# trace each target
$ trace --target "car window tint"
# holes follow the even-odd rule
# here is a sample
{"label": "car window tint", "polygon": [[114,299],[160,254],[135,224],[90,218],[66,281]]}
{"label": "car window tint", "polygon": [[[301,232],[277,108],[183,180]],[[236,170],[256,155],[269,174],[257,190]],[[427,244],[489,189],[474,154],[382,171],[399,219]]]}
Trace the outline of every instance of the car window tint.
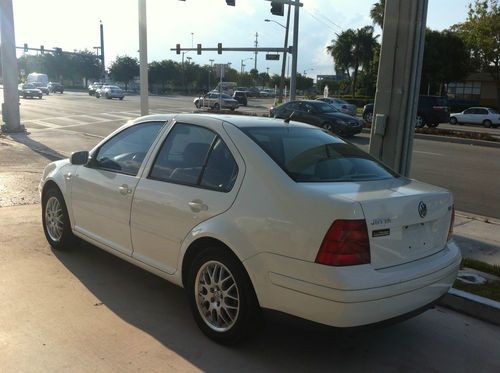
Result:
{"label": "car window tint", "polygon": [[218,137],[210,154],[205,168],[203,171],[200,185],[208,188],[226,192],[230,191],[235,183],[238,172],[238,167],[230,151],[225,143]]}
{"label": "car window tint", "polygon": [[99,148],[97,153],[94,157],[94,161],[89,164],[93,167],[132,175],[136,175],[148,151],[164,122],[149,122],[136,125],[128,128],[120,132],[105,143]]}
{"label": "car window tint", "polygon": [[474,112],[474,110],[472,109],[468,109],[464,111],[463,114],[473,114]]}
{"label": "car window tint", "polygon": [[213,142],[216,136],[213,132],[205,128],[187,124],[177,123],[168,135],[159,152],[150,173],[150,178],[166,181],[190,185],[194,185],[198,184],[202,170],[206,163],[208,153]]}
{"label": "car window tint", "polygon": [[399,176],[384,165],[353,145],[349,144],[337,137],[319,129],[286,126],[269,128],[255,127],[246,127],[241,130],[252,139],[296,182],[338,182],[379,180],[397,177]]}
{"label": "car window tint", "polygon": [[488,113],[489,112],[485,109],[477,109],[477,114],[483,115],[487,115]]}

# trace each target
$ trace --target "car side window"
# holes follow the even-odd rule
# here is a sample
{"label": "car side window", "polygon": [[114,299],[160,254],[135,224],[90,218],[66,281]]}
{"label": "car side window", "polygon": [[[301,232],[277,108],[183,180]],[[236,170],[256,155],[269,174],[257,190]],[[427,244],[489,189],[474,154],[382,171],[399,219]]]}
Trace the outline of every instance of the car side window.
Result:
{"label": "car side window", "polygon": [[238,167],[226,144],[212,131],[202,127],[188,124],[177,123],[168,135],[157,155],[149,176],[152,179],[186,185],[195,186],[226,192],[232,190],[238,171]]}
{"label": "car side window", "polygon": [[485,109],[477,109],[477,114],[484,115],[488,115],[488,111]]}
{"label": "car side window", "polygon": [[91,167],[136,176],[141,165],[149,149],[156,138],[164,122],[147,122],[127,128],[110,139],[99,148],[89,165]]}
{"label": "car side window", "polygon": [[465,114],[474,114],[474,110],[472,109],[468,109],[463,112]]}

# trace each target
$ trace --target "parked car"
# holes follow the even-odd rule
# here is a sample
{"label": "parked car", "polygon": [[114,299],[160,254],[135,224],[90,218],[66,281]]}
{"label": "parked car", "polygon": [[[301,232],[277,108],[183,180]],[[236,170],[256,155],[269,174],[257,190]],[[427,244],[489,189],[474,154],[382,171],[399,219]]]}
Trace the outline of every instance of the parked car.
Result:
{"label": "parked car", "polygon": [[222,109],[227,109],[234,110],[239,107],[239,102],[227,94],[221,93],[221,100],[219,100],[219,93],[212,91],[205,95],[194,99],[193,102],[197,109],[198,108],[207,107],[214,110],[221,110],[220,104],[222,104]]}
{"label": "parked car", "polygon": [[[416,128],[420,128],[426,125],[429,127],[437,127],[441,123],[447,123],[450,117],[447,100],[445,97],[437,96],[427,96],[421,95],[418,102],[416,122],[415,124]],[[374,104],[372,103],[364,106],[363,113],[363,118],[366,122],[371,123],[373,119]]]}
{"label": "parked car", "polygon": [[92,96],[95,95],[97,90],[101,88],[105,84],[101,83],[95,82],[88,86],[88,94]]}
{"label": "parked car", "polygon": [[302,101],[291,101],[270,109],[270,117],[287,119],[291,117],[292,120],[311,124],[320,127],[337,134],[346,137],[352,136],[361,132],[363,127],[362,121],[352,116],[340,112],[331,105],[321,101],[315,100],[306,100]]}
{"label": "parked car", "polygon": [[58,92],[62,94],[63,94],[64,90],[64,88],[62,84],[58,82],[49,82],[48,84],[48,88],[50,92],[54,93]]}
{"label": "parked car", "polygon": [[325,102],[334,106],[337,110],[341,112],[352,116],[356,116],[357,112],[357,108],[356,105],[348,103],[347,101],[338,98],[334,98],[329,97],[325,98],[318,98],[318,100]]}
{"label": "parked car", "polygon": [[426,125],[429,127],[437,127],[441,123],[448,123],[450,118],[450,114],[446,97],[436,96],[429,96],[421,95],[419,97],[417,113],[416,124],[417,129]]}
{"label": "parked car", "polygon": [[33,98],[37,97],[42,100],[43,93],[40,89],[36,88],[34,84],[30,83],[22,83],[18,85],[18,92],[19,96],[23,96],[23,98]]}
{"label": "parked car", "polygon": [[124,96],[124,92],[120,87],[112,85],[103,85],[102,87],[97,89],[95,95],[96,98],[104,97],[108,99],[117,98],[121,100],[123,100]]}
{"label": "parked car", "polygon": [[454,209],[452,194],[446,190],[400,176],[357,147],[324,130],[301,123],[259,117],[180,114],[143,116],[116,130],[91,150],[73,153],[70,158],[50,163],[44,170],[40,184],[43,228],[47,240],[54,249],[71,249],[82,239],[184,288],[195,320],[205,334],[219,343],[233,344],[255,330],[261,309],[270,309],[330,326],[355,327],[413,315],[430,306],[446,293],[454,281],[461,261],[460,251],[452,239]]}
{"label": "parked car", "polygon": [[240,105],[247,106],[248,102],[246,92],[242,91],[235,91],[233,94],[233,99],[237,100]]}
{"label": "parked car", "polygon": [[259,96],[262,97],[275,97],[275,90],[273,89],[262,89],[261,91],[260,89]]}
{"label": "parked car", "polygon": [[29,83],[31,84],[38,89],[42,91],[43,94],[49,95],[50,92],[48,86],[45,84],[41,82],[32,82],[34,83]]}
{"label": "parked car", "polygon": [[251,87],[247,89],[247,97],[259,97],[260,95],[260,90],[257,88],[255,87]]}
{"label": "parked car", "polygon": [[452,113],[450,116],[450,124],[481,124],[485,127],[489,128],[490,127],[497,128],[500,123],[500,113],[494,109],[485,107],[472,107],[465,110],[460,113]]}
{"label": "parked car", "polygon": [[363,118],[366,122],[371,124],[373,120],[373,112],[374,104],[372,103],[368,103],[363,107],[363,111],[362,116]]}

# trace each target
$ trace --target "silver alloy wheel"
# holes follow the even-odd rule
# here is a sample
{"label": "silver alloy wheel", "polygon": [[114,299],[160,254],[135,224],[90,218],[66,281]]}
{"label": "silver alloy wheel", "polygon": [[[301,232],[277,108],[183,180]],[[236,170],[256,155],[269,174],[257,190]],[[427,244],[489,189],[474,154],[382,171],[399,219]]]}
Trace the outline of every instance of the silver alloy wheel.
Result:
{"label": "silver alloy wheel", "polygon": [[240,304],[238,288],[234,277],[227,267],[219,261],[212,260],[203,264],[198,271],[194,286],[196,286],[195,292],[196,302],[200,316],[207,325],[213,330],[219,332],[226,332],[234,325],[238,317]]}
{"label": "silver alloy wheel", "polygon": [[424,126],[423,119],[421,116],[417,116],[416,119],[416,127],[418,128],[422,128]]}
{"label": "silver alloy wheel", "polygon": [[366,116],[366,120],[368,123],[372,123],[373,117],[373,113],[367,113]]}
{"label": "silver alloy wheel", "polygon": [[62,207],[59,201],[56,197],[52,196],[48,200],[45,207],[45,224],[47,232],[49,236],[53,241],[58,242],[62,238],[64,226],[63,217]]}

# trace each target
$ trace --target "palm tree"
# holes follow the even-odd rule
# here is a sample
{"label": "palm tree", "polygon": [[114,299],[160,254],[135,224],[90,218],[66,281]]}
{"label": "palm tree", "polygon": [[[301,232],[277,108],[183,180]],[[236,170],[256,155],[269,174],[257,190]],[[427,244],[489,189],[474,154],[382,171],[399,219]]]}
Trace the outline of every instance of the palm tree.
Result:
{"label": "palm tree", "polygon": [[370,16],[372,19],[373,23],[379,25],[382,29],[383,27],[384,15],[385,4],[385,0],[380,0],[380,1],[374,4],[373,5],[370,11]]}
{"label": "palm tree", "polygon": [[332,40],[332,44],[327,47],[327,52],[333,57],[336,67],[344,71],[350,76],[349,72],[352,68],[352,96],[355,97],[357,85],[357,80],[358,72],[360,67],[368,67],[373,58],[378,36],[373,35],[374,30],[372,26],[367,26],[356,30],[349,29],[337,35],[337,40]]}

